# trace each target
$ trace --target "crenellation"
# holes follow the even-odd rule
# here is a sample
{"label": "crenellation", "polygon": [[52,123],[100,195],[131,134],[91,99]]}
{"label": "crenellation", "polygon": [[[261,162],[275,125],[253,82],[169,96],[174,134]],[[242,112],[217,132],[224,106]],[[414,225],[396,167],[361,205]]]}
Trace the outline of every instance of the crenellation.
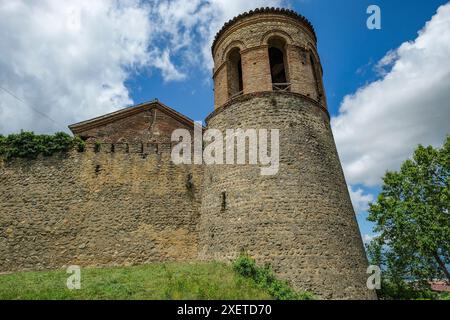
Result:
{"label": "crenellation", "polygon": [[84,149],[76,152],[83,153],[91,153],[114,154],[144,154],[148,155],[165,154],[171,154],[172,148],[174,145],[174,143],[170,142],[166,143],[86,143]]}

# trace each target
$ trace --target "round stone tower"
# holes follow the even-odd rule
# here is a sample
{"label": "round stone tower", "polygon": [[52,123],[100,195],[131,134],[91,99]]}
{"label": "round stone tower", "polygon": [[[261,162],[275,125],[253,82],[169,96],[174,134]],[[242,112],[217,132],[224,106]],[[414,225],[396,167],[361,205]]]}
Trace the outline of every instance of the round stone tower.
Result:
{"label": "round stone tower", "polygon": [[206,260],[232,261],[244,250],[261,264],[269,263],[278,276],[289,281],[296,289],[310,291],[321,298],[332,299],[376,299],[375,293],[367,289],[367,262],[361,238],[332,134],[322,79],[322,70],[316,44],[316,37],[313,27],[305,18],[290,10],[265,8],[242,14],[225,24],[216,37],[212,46],[214,62],[215,111],[207,117],[207,129],[219,129],[225,135],[226,129],[279,129],[279,172],[268,176],[261,175],[260,165],[249,164],[205,165],[200,226],[200,258]]}

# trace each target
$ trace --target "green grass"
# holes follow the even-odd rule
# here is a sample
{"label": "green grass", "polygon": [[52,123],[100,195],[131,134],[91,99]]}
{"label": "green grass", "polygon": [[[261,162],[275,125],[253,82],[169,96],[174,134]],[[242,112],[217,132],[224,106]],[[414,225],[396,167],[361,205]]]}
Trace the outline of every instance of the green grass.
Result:
{"label": "green grass", "polygon": [[0,299],[25,299],[34,300],[45,299],[49,300],[60,299],[122,299],[126,300],[143,299],[159,300],[164,299],[186,300],[190,299],[197,300],[222,299],[239,300],[263,300],[272,299],[271,295],[265,290],[256,284],[254,280],[239,275],[233,271],[232,267],[219,263],[165,263],[131,267],[109,268],[81,268],[81,290],[69,290],[66,286],[67,279],[70,275],[63,270],[36,272],[28,272],[0,275]]}
{"label": "green grass", "polygon": [[311,292],[298,292],[291,287],[288,282],[278,279],[272,269],[270,265],[258,266],[255,260],[245,252],[242,252],[238,258],[233,262],[233,270],[239,275],[243,276],[248,279],[252,279],[259,287],[267,291],[271,296],[277,300],[315,300],[316,298]]}

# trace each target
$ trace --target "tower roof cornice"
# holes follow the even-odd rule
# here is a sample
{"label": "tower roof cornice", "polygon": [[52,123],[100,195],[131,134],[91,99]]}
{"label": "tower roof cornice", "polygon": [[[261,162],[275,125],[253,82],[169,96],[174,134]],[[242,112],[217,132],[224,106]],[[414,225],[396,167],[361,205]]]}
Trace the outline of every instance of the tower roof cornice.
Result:
{"label": "tower roof cornice", "polygon": [[310,21],[303,16],[296,12],[292,10],[284,8],[266,7],[262,7],[241,14],[237,16],[226,22],[216,35],[213,42],[211,49],[213,53],[216,45],[219,39],[230,27],[234,25],[241,20],[248,17],[259,14],[281,14],[295,19],[302,23],[311,32],[313,36],[315,41],[317,41],[317,37],[313,26]]}

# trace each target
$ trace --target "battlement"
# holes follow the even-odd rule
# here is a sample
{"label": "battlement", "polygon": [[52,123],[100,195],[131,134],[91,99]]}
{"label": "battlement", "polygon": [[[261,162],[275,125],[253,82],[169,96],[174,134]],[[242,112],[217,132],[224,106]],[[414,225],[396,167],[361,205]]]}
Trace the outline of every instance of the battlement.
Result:
{"label": "battlement", "polygon": [[171,153],[172,149],[176,142],[172,143],[94,143],[86,143],[84,148],[73,147],[75,148],[66,152],[57,152],[50,156],[38,155],[35,159],[29,158],[14,158],[7,160],[4,157],[0,156],[0,166],[19,164],[22,165],[31,165],[37,162],[41,161],[49,163],[54,162],[56,163],[65,157],[70,158],[80,158],[84,156],[90,158],[95,157],[95,155],[112,156],[117,155],[128,156],[138,156],[144,159],[147,158],[153,158],[161,160],[163,158],[170,162]]}
{"label": "battlement", "polygon": [[115,154],[130,154],[153,155],[170,154],[173,146],[177,143],[88,143],[83,150],[79,152]]}

